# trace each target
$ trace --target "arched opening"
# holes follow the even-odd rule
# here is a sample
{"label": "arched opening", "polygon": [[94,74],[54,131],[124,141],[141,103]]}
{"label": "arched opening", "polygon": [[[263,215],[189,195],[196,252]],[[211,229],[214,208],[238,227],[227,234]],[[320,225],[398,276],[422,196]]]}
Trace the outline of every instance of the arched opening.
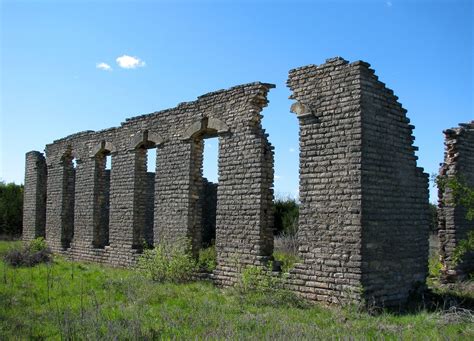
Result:
{"label": "arched opening", "polygon": [[103,248],[109,244],[109,228],[110,206],[110,178],[112,163],[111,151],[102,147],[95,155],[94,194],[94,213],[93,236],[93,246],[97,248]]}
{"label": "arched opening", "polygon": [[132,146],[135,150],[135,194],[134,203],[135,207],[134,214],[133,239],[132,248],[141,250],[145,247],[153,247],[154,233],[153,229],[154,221],[155,197],[155,178],[157,163],[158,150],[157,145],[162,144],[162,139],[158,136],[146,130],[137,135],[132,141]]}
{"label": "arched opening", "polygon": [[146,244],[149,248],[153,245],[154,235],[153,229],[154,223],[154,213],[155,191],[155,181],[157,158],[158,157],[156,145],[152,144],[146,150],[146,164],[147,168],[145,187],[146,185],[145,194],[145,216],[144,239]]}
{"label": "arched opening", "polygon": [[214,244],[216,235],[216,219],[217,199],[218,177],[218,161],[219,141],[219,137],[211,137],[207,138],[203,137],[204,146],[203,153],[202,179],[203,185],[201,193],[202,207],[201,223],[202,229],[202,247],[208,247]]}
{"label": "arched opening", "polygon": [[190,230],[193,254],[197,255],[200,249],[208,247],[214,243],[216,236],[216,220],[218,180],[218,167],[219,141],[218,134],[227,131],[227,126],[223,123],[217,120],[204,117],[201,122],[197,122],[190,127],[184,134],[191,142],[191,149],[192,153],[191,160],[191,182],[190,189],[192,225]]}
{"label": "arched opening", "polygon": [[64,250],[70,248],[74,235],[74,213],[75,191],[75,184],[77,161],[73,155],[72,151],[70,149],[63,155],[62,162],[63,172],[62,195],[61,220],[61,245]]}

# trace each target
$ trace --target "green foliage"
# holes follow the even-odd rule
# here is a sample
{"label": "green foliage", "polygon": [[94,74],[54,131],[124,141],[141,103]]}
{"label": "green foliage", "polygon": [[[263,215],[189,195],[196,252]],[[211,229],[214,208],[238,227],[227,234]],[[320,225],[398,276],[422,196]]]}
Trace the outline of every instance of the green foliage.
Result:
{"label": "green foliage", "polygon": [[[452,202],[448,202],[445,204],[459,205],[467,209],[466,216],[466,220],[474,220],[474,188],[468,186],[462,178],[456,177],[447,177],[437,176],[436,181],[439,189],[444,192],[449,191],[452,196]],[[462,259],[467,253],[474,252],[474,230],[472,230],[468,233],[466,238],[459,241],[453,252],[452,259],[454,266],[460,263]]]}
{"label": "green foliage", "polygon": [[274,251],[273,255],[274,259],[282,263],[282,271],[284,272],[288,272],[293,268],[296,263],[300,262],[300,261],[299,257],[295,254],[282,251]]}
{"label": "green foliage", "polygon": [[294,293],[284,288],[284,277],[274,274],[270,271],[272,264],[267,267],[249,265],[242,270],[240,279],[232,292],[242,301],[254,306],[285,307],[293,307],[304,308],[308,307],[308,303]]}
{"label": "green foliage", "polygon": [[438,207],[435,205],[430,203],[429,205],[430,207],[430,218],[431,216],[430,225],[430,231],[436,231],[438,228]]}
{"label": "green foliage", "polygon": [[198,265],[199,269],[206,271],[211,272],[216,268],[217,264],[217,254],[216,250],[215,245],[211,245],[210,247],[203,249],[202,248],[199,252]]}
{"label": "green foliage", "polygon": [[453,252],[452,256],[452,260],[454,264],[459,264],[464,256],[465,255],[470,252],[474,252],[474,230],[470,231],[469,231],[466,238],[459,241]]}
{"label": "green foliage", "polygon": [[299,206],[295,199],[287,198],[284,199],[280,198],[275,200],[274,205],[274,222],[275,234],[279,234],[284,233],[290,235],[295,235],[298,229]]}
{"label": "green foliage", "polygon": [[459,177],[451,177],[439,176],[435,179],[439,189],[444,192],[448,189],[452,195],[452,202],[448,202],[447,204],[460,205],[466,208],[467,212],[465,217],[469,220],[474,220],[474,189],[466,184],[465,180]]}
{"label": "green foliage", "polygon": [[23,200],[23,185],[17,185],[13,183],[5,183],[0,180],[0,235],[20,236],[22,229]]}
{"label": "green foliage", "polygon": [[[258,340],[391,339],[426,340],[472,339],[474,335],[473,322],[460,314],[447,314],[442,311],[430,312],[423,310],[413,314],[397,314],[385,313],[374,317],[364,312],[335,307],[328,308],[318,304],[301,307],[280,303],[284,298],[269,294],[231,295],[207,282],[197,282],[185,284],[157,283],[137,275],[135,270],[111,268],[94,264],[76,263],[57,259],[54,263],[42,264],[32,268],[14,268],[0,262],[0,334],[2,340],[158,340],[162,339],[197,340]],[[12,243],[0,242],[0,250],[7,250]],[[267,300],[266,304],[259,304],[263,299]]]}
{"label": "green foliage", "polygon": [[48,247],[44,238],[43,237],[39,237],[30,241],[27,247],[29,248],[31,252],[39,252],[44,250],[48,248]]}
{"label": "green foliage", "polygon": [[441,271],[443,267],[438,254],[433,254],[429,259],[428,268],[429,266],[429,276],[434,279],[438,279],[441,275]]}
{"label": "green foliage", "polygon": [[8,264],[15,267],[24,266],[30,267],[42,263],[49,263],[52,259],[52,254],[51,250],[47,247],[46,243],[42,237],[33,240],[25,245],[10,249],[4,256],[4,261]]}
{"label": "green foliage", "polygon": [[238,288],[242,293],[257,292],[270,292],[281,287],[282,282],[280,277],[274,276],[271,273],[267,268],[260,266],[246,266],[242,271],[240,281],[238,284]]}
{"label": "green foliage", "polygon": [[190,243],[184,240],[179,240],[172,244],[161,243],[153,249],[148,249],[144,250],[138,261],[138,267],[145,276],[157,282],[185,283],[191,280],[197,269],[195,258],[192,257]]}

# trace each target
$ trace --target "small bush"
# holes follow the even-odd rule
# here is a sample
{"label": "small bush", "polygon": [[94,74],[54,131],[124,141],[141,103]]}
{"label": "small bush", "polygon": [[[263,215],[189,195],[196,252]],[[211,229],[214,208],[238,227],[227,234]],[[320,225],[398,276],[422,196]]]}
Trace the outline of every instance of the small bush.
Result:
{"label": "small bush", "polygon": [[191,255],[191,250],[190,243],[186,241],[181,240],[172,244],[162,243],[153,249],[145,250],[138,260],[138,268],[145,276],[157,282],[163,282],[180,283],[189,282],[193,277],[197,269],[196,261]]}
{"label": "small bush", "polygon": [[198,266],[200,270],[212,272],[215,269],[217,265],[217,255],[215,245],[213,245],[207,248],[203,249],[202,248],[199,252]]}
{"label": "small bush", "polygon": [[8,264],[15,267],[24,266],[31,267],[41,263],[49,263],[52,259],[52,253],[43,238],[37,238],[19,248],[15,248],[6,253],[4,257],[4,261]]}
{"label": "small bush", "polygon": [[274,251],[273,256],[275,260],[281,262],[281,267],[283,272],[289,272],[294,266],[294,265],[300,261],[299,257],[295,254],[281,251]]}
{"label": "small bush", "polygon": [[467,238],[459,241],[453,252],[452,260],[453,260],[454,265],[458,265],[466,254],[467,254],[474,251],[474,230],[469,232],[468,231]]}
{"label": "small bush", "polygon": [[439,255],[437,254],[435,254],[429,258],[429,265],[428,263],[429,269],[429,276],[434,279],[436,279],[440,277],[441,276],[442,264],[440,260],[439,259]]}
{"label": "small bush", "polygon": [[269,270],[271,267],[271,263],[268,268],[260,266],[248,266],[242,270],[240,279],[235,288],[235,293],[237,293],[241,301],[257,306],[288,307],[293,307],[304,308],[308,307],[308,303],[294,293],[284,288],[284,282],[285,278],[274,275]]}

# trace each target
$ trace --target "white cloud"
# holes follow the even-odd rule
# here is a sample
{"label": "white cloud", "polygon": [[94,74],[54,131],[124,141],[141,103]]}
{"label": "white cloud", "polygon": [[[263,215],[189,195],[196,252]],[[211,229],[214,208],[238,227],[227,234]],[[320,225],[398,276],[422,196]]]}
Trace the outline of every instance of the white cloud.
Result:
{"label": "white cloud", "polygon": [[136,57],[125,55],[118,57],[116,59],[117,64],[121,67],[127,69],[134,69],[138,67],[143,67],[147,64],[146,63],[140,59]]}
{"label": "white cloud", "polygon": [[110,65],[106,63],[102,62],[96,64],[96,68],[106,71],[111,71],[112,69]]}
{"label": "white cloud", "polygon": [[295,151],[295,149],[294,148],[290,148],[289,151],[290,153],[294,153]]}

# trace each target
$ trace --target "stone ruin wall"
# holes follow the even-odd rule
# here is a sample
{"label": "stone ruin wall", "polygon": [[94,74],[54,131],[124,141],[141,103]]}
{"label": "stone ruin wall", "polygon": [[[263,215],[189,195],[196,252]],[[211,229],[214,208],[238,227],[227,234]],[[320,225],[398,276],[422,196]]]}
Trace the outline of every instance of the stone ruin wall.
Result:
{"label": "stone ruin wall", "polygon": [[[96,132],[86,131],[56,141],[46,147],[46,159],[38,152],[28,152],[26,166],[24,240],[45,235],[53,250],[75,259],[101,262],[123,266],[133,264],[145,241],[149,244],[172,242],[185,237],[192,239],[194,253],[209,240],[209,232],[215,238],[218,265],[212,276],[217,285],[230,286],[245,265],[264,265],[270,260],[273,250],[273,149],[261,124],[261,111],[268,103],[266,96],[273,84],[253,83],[201,96],[197,101],[179,104],[176,108],[129,119],[119,127]],[[288,84],[296,101],[291,110],[298,115],[300,127],[300,212],[298,237],[301,262],[288,274],[287,287],[312,300],[338,303],[363,300],[390,305],[404,302],[410,292],[426,279],[428,252],[428,176],[417,166],[411,126],[396,96],[379,81],[366,62],[351,63],[336,57],[319,66],[311,65],[290,71]],[[202,176],[203,138],[219,136],[219,185],[210,183]],[[156,173],[146,173],[146,149],[157,146]],[[112,154],[112,165],[109,176],[104,168],[106,154]],[[208,225],[215,220],[215,233]],[[73,157],[77,163],[76,169],[71,166]]]}
{"label": "stone ruin wall", "polygon": [[300,257],[303,261],[291,273],[290,282],[293,288],[311,299],[336,303],[364,299],[369,303],[392,305],[405,301],[412,290],[424,283],[427,273],[429,208],[428,203],[428,176],[417,166],[411,126],[405,110],[397,101],[397,97],[378,80],[369,64],[359,61],[350,64],[341,58],[334,58],[319,66],[311,65],[289,71],[288,85],[292,91],[291,99],[297,100],[292,107],[299,120],[300,130],[300,211],[298,236]]}
{"label": "stone ruin wall", "polygon": [[[273,149],[261,124],[261,109],[267,105],[266,95],[273,84],[253,83],[207,94],[193,102],[183,103],[172,109],[128,119],[118,127],[95,132],[89,131],[78,133],[56,141],[46,146],[46,159],[38,152],[28,152],[26,162],[24,240],[43,235],[54,251],[66,255],[72,259],[100,262],[125,267],[134,263],[145,242],[151,245],[186,238],[192,239],[193,248],[196,253],[201,246],[203,229],[202,222],[214,218],[217,227],[216,246],[219,259],[216,280],[225,283],[232,281],[237,268],[234,263],[236,259],[245,264],[259,265],[273,253],[271,204],[273,200]],[[219,137],[219,186],[214,186],[202,177],[203,138]],[[156,147],[157,157],[155,174],[147,172],[146,149]],[[204,200],[204,191],[217,197],[217,208]],[[106,154],[111,154],[111,171],[105,170]]]}
{"label": "stone ruin wall", "polygon": [[[460,263],[455,265],[452,259],[454,250],[461,240],[467,238],[468,231],[474,231],[474,221],[470,221],[466,219],[467,209],[460,205],[454,205],[452,193],[450,189],[439,190],[439,199],[438,214],[439,218],[438,233],[440,245],[439,249],[441,261],[443,265],[443,273],[446,280],[452,280],[465,278],[468,274],[474,272],[474,253],[472,252],[465,255]],[[460,125],[459,127],[445,130],[445,144],[444,163],[441,164],[439,175],[443,178],[457,178],[474,189],[474,120],[469,123]]]}

